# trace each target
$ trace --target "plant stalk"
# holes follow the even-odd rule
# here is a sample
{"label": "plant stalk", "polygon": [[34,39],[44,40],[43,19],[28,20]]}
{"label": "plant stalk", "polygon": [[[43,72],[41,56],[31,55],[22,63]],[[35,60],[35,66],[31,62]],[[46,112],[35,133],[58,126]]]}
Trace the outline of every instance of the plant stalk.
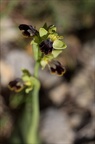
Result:
{"label": "plant stalk", "polygon": [[[35,84],[32,94],[32,105],[31,103],[32,107],[32,124],[30,124],[30,128],[28,129],[31,131],[28,132],[28,136],[27,140],[28,144],[39,144],[38,135],[39,120],[39,115],[40,117],[39,110],[39,87],[40,89],[39,83],[37,84],[36,82],[36,86]],[[39,64],[38,60],[35,65],[34,74],[35,78],[38,78]]]}

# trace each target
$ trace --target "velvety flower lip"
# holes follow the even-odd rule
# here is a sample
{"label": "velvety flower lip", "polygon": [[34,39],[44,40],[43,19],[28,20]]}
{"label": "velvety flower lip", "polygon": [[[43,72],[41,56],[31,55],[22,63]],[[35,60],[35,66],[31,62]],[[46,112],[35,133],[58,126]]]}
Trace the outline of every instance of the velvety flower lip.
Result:
{"label": "velvety flower lip", "polygon": [[9,89],[14,91],[17,92],[21,91],[24,87],[24,83],[21,78],[16,78],[16,79],[10,82],[9,83],[8,85]]}
{"label": "velvety flower lip", "polygon": [[57,61],[53,63],[53,66],[49,66],[50,70],[52,74],[56,74],[60,76],[62,76],[66,71],[65,67],[62,66],[60,62]]}
{"label": "velvety flower lip", "polygon": [[53,48],[52,44],[53,46],[53,42],[49,39],[45,39],[47,40],[42,41],[39,46],[41,51],[42,52],[46,55],[47,55],[52,52]]}
{"label": "velvety flower lip", "polygon": [[23,31],[22,34],[29,37],[32,36],[36,35],[38,32],[33,26],[24,24],[20,24],[22,25],[19,25],[19,29]]}

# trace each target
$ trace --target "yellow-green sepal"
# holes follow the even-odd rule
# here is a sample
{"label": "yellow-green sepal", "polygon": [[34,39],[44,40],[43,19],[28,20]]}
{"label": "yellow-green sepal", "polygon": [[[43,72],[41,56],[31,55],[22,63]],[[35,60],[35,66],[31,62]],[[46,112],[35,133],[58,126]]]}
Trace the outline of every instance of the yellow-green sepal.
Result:
{"label": "yellow-green sepal", "polygon": [[55,49],[59,49],[57,50],[61,49],[64,49],[68,46],[62,41],[57,39],[53,42],[53,48]]}
{"label": "yellow-green sepal", "polygon": [[42,37],[48,34],[48,31],[46,29],[42,28],[41,29],[40,27],[39,32],[40,37]]}
{"label": "yellow-green sepal", "polygon": [[55,58],[63,51],[61,50],[53,50],[52,53],[53,57]]}

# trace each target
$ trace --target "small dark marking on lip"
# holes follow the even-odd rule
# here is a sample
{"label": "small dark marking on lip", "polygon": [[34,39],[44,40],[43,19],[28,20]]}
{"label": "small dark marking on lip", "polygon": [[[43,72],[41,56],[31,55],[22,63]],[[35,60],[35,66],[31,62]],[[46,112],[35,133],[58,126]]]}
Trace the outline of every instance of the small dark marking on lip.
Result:
{"label": "small dark marking on lip", "polygon": [[50,70],[52,74],[56,74],[60,76],[62,76],[66,71],[65,67],[62,66],[60,62],[56,61],[53,66],[50,67]]}
{"label": "small dark marking on lip", "polygon": [[14,80],[10,82],[9,82],[8,86],[10,90],[17,92],[21,91],[23,89],[24,85],[23,81],[19,78],[18,78]]}
{"label": "small dark marking on lip", "polygon": [[53,48],[52,43],[53,45],[52,40],[51,42],[48,38],[47,40],[40,42],[42,43],[38,46],[40,46],[40,50],[46,55],[52,52]]}

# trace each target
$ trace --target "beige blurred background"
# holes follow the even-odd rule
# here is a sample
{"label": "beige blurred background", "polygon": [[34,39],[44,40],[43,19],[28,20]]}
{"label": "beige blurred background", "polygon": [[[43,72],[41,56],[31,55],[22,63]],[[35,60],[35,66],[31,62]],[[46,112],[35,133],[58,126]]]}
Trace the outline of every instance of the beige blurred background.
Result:
{"label": "beige blurred background", "polygon": [[9,103],[10,93],[12,93],[8,90],[7,85],[9,81],[17,77],[21,77],[21,68],[27,68],[32,74],[34,67],[34,62],[32,50],[30,43],[31,39],[24,38],[18,28],[19,24],[28,24],[34,26],[38,29],[46,22],[48,25],[53,24],[57,27],[57,30],[59,34],[64,36],[64,40],[67,45],[67,49],[63,50],[63,52],[58,58],[67,70],[64,76],[60,77],[50,74],[47,68],[43,72],[40,68],[39,76],[41,83],[40,98],[40,102],[41,118],[39,131],[43,144],[94,144],[95,140],[95,90],[95,81],[95,0],[30,0],[0,0],[0,60],[0,125],[0,144],[10,144],[9,139],[15,126],[15,121],[19,119],[19,114],[22,110],[23,106],[16,108],[10,107]]}

